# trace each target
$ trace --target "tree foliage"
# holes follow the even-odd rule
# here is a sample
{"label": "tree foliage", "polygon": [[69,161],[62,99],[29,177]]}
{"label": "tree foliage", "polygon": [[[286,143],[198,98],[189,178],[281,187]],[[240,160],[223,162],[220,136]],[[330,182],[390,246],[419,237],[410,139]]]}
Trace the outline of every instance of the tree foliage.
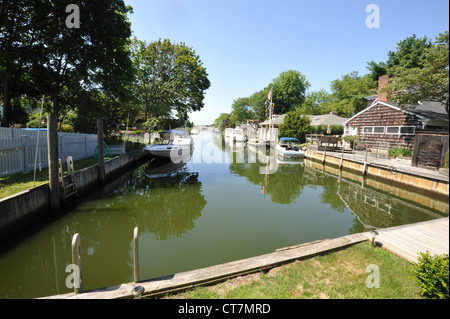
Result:
{"label": "tree foliage", "polygon": [[136,73],[136,79],[133,88],[138,98],[138,103],[144,114],[144,122],[149,117],[169,117],[173,111],[177,113],[179,118],[183,119],[187,119],[187,114],[191,112],[201,110],[204,105],[204,97],[206,90],[210,87],[210,83],[206,69],[198,56],[192,48],[188,47],[183,43],[178,44],[172,43],[168,39],[155,41],[148,44],[144,41],[140,41],[134,38],[131,47],[133,63]]}
{"label": "tree foliage", "polygon": [[278,137],[288,137],[297,138],[303,144],[306,140],[305,134],[309,134],[311,121],[308,116],[303,116],[299,110],[293,110],[295,111],[288,112],[285,117],[283,124],[281,124],[279,128],[279,132]]}
{"label": "tree foliage", "polygon": [[366,97],[374,94],[373,90],[377,87],[377,83],[371,79],[369,75],[361,76],[355,71],[345,75],[340,79],[335,80],[331,82],[332,101],[325,106],[322,115],[336,110],[340,116],[349,117],[358,112],[364,109],[367,105]]}
{"label": "tree foliage", "polygon": [[432,43],[428,37],[419,38],[414,34],[397,43],[397,47],[395,51],[388,51],[388,59],[384,62],[377,63],[373,61],[368,62],[369,75],[374,81],[378,81],[379,77],[393,72],[397,67],[408,68],[415,68],[420,67],[424,60],[426,50],[432,46]]}
{"label": "tree foliage", "polygon": [[387,87],[392,93],[391,98],[394,99],[401,105],[409,104],[414,105],[421,100],[425,100],[438,102],[443,104],[448,114],[449,112],[449,32],[446,31],[438,36],[434,45],[426,49],[420,62],[416,67],[410,68],[406,66],[400,66],[393,72],[394,76],[394,80],[392,84]]}
{"label": "tree foliage", "polygon": [[278,114],[284,114],[296,108],[301,106],[305,99],[305,94],[310,85],[305,76],[298,71],[289,70],[281,73],[278,77],[273,80],[273,102],[275,105],[275,112]]}

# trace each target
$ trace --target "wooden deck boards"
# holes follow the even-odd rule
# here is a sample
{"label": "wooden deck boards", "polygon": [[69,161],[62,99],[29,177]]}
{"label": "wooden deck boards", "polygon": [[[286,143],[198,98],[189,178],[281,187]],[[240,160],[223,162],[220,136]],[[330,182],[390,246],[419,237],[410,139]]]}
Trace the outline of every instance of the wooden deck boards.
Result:
{"label": "wooden deck boards", "polygon": [[[388,250],[412,263],[417,262],[418,253],[428,251],[432,254],[438,254],[449,253],[449,218],[447,217],[425,222],[377,230],[379,234],[375,240]],[[371,238],[371,233],[363,233],[369,238]]]}

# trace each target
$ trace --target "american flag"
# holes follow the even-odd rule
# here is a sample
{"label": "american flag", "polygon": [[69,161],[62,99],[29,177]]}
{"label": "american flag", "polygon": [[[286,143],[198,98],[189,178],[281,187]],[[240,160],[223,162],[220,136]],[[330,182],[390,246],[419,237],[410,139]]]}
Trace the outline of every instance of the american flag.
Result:
{"label": "american flag", "polygon": [[268,95],[268,100],[271,100],[272,98],[272,87]]}

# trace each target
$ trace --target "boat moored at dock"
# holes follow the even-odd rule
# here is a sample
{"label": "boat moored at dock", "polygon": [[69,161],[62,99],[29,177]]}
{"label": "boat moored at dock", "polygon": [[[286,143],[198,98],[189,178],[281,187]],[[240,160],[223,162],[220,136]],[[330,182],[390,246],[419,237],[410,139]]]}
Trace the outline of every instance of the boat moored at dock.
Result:
{"label": "boat moored at dock", "polygon": [[193,152],[193,140],[189,133],[185,131],[179,130],[170,130],[162,132],[163,139],[162,143],[156,143],[148,145],[144,147],[143,151],[153,156],[168,158],[172,158],[172,161],[179,162],[183,158],[184,158]]}
{"label": "boat moored at dock", "polygon": [[279,157],[284,158],[302,158],[305,156],[305,152],[300,149],[299,147],[295,146],[295,143],[299,143],[299,140],[295,138],[285,137],[281,137],[279,143],[276,147],[277,152]]}

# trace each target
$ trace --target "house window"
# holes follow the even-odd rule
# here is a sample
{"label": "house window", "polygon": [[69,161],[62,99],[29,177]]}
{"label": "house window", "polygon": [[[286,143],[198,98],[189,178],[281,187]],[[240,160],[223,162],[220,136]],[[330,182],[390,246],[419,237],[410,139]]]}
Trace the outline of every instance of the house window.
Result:
{"label": "house window", "polygon": [[380,134],[384,134],[384,127],[382,126],[377,126],[379,127],[374,127],[373,132],[373,133]]}
{"label": "house window", "polygon": [[386,127],[386,133],[389,134],[398,134],[399,132],[400,127],[398,126],[390,126]]}
{"label": "house window", "polygon": [[413,126],[388,126],[386,129],[386,133],[389,134],[395,134],[410,135],[414,135],[415,133],[415,127]]}
{"label": "house window", "polygon": [[400,130],[401,134],[410,135],[414,135],[415,133],[415,127],[413,126],[403,126],[405,127],[401,127]]}
{"label": "house window", "polygon": [[373,132],[373,127],[363,127],[363,133],[369,133],[369,134]]}

